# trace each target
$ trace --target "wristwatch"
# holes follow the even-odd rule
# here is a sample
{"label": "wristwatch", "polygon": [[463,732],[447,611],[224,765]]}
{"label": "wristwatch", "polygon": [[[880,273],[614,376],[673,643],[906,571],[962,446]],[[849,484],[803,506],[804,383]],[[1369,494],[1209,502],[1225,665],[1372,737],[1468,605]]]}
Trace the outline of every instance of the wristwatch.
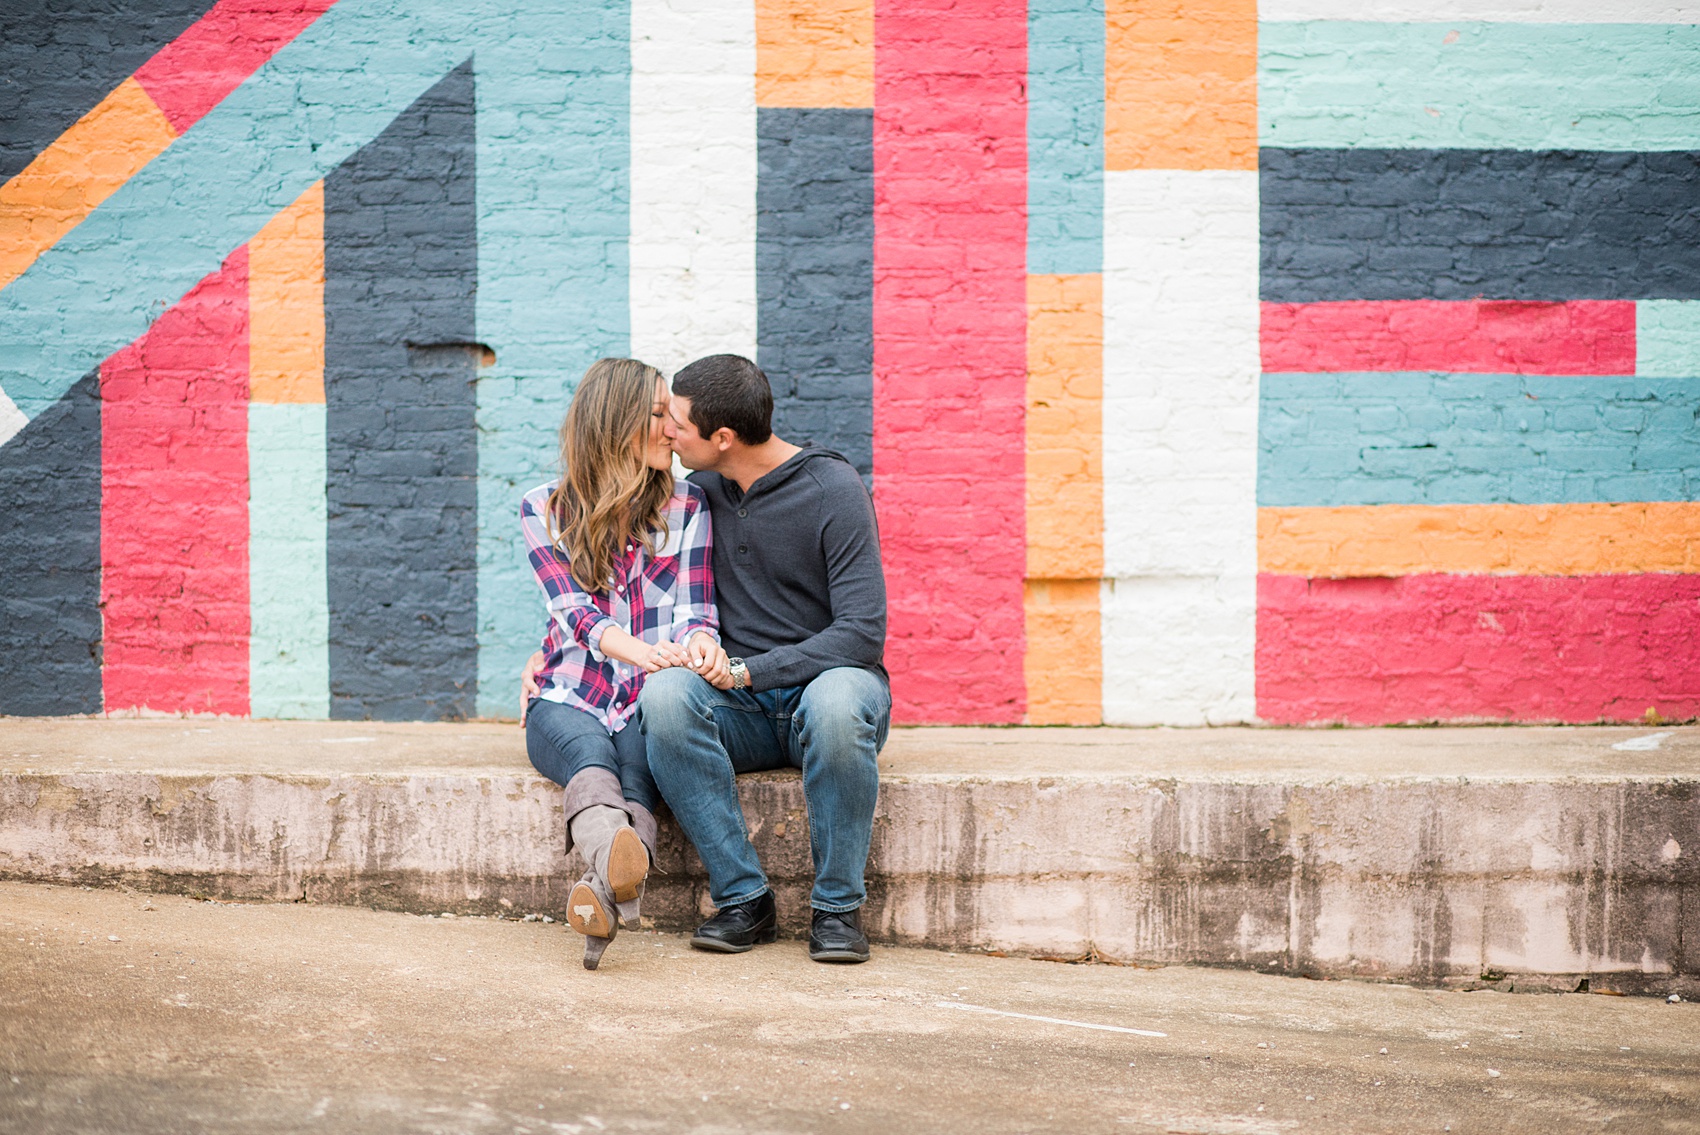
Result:
{"label": "wristwatch", "polygon": [[741,657],[733,657],[728,659],[728,663],[734,689],[750,688],[751,683],[750,675],[745,662]]}

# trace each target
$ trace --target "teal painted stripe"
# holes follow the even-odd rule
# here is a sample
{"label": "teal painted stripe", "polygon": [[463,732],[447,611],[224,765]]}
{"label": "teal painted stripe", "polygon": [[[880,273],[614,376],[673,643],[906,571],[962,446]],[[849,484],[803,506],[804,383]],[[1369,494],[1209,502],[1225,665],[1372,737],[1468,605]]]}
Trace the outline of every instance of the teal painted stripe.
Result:
{"label": "teal painted stripe", "polygon": [[1028,272],[1038,274],[1096,273],[1102,270],[1105,85],[1105,10],[1103,0],[1030,0],[1028,11],[1028,147],[1029,173]]}
{"label": "teal painted stripe", "polygon": [[328,609],[326,542],[326,407],[322,404],[253,404],[249,408],[251,638],[250,643],[251,716],[258,718],[325,719],[329,716]]}
{"label": "teal painted stripe", "polygon": [[1636,304],[1636,369],[1638,375],[1660,377],[1700,377],[1700,301],[1641,301]]}
{"label": "teal painted stripe", "polygon": [[1266,506],[1333,506],[1399,504],[1520,504],[1698,500],[1700,490],[1700,378],[1409,373],[1263,374],[1260,386],[1258,502]]}
{"label": "teal painted stripe", "polygon": [[[341,0],[0,293],[0,388],[33,419],[108,355],[138,337],[157,313],[172,305],[305,189],[382,131],[392,119],[489,37],[512,35],[513,6],[486,0]],[[566,75],[555,75],[555,88],[565,89]]]}
{"label": "teal painted stripe", "polygon": [[1261,23],[1259,53],[1259,135],[1263,146],[1294,148],[1432,148],[1648,151],[1700,149],[1700,26],[1640,24],[1391,23],[1306,21]]}
{"label": "teal painted stripe", "polygon": [[478,713],[482,716],[515,716],[520,665],[543,637],[543,608],[520,538],[518,512],[521,493],[553,476],[558,462],[557,432],[571,389],[587,367],[599,357],[629,353],[629,201],[630,9],[626,0],[537,0],[511,10],[502,29],[487,28],[474,62],[477,73],[478,335],[498,354],[495,365],[481,372],[477,385],[478,458]]}

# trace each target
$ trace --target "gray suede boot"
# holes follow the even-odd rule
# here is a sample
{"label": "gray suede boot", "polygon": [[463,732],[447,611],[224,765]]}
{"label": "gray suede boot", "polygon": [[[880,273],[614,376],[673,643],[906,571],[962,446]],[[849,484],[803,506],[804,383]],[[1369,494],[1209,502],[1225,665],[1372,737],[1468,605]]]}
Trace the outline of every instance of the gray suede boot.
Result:
{"label": "gray suede boot", "polygon": [[575,884],[569,897],[568,922],[571,928],[586,936],[585,967],[594,970],[618,929],[621,915],[630,909],[629,926],[634,920],[649,866],[649,852],[633,828],[624,809],[598,803],[579,810],[569,823],[572,842],[589,867],[583,877]]}

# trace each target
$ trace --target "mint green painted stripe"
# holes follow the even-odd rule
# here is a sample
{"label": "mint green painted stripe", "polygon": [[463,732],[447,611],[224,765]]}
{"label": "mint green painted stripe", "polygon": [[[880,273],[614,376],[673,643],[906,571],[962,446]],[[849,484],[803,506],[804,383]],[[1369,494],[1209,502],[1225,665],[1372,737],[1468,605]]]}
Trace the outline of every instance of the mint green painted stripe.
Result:
{"label": "mint green painted stripe", "polygon": [[1636,371],[1639,376],[1693,378],[1700,375],[1700,301],[1641,301],[1636,304]]}
{"label": "mint green painted stripe", "polygon": [[482,716],[516,716],[519,667],[543,637],[543,603],[527,562],[518,519],[520,495],[553,475],[558,463],[558,430],[571,390],[586,368],[599,357],[629,354],[630,5],[624,0],[534,0],[512,8],[504,28],[487,28],[474,59],[478,116],[477,191],[479,253],[476,322],[480,339],[494,348],[498,359],[477,380],[478,466],[478,713]]}
{"label": "mint green painted stripe", "polygon": [[326,425],[324,404],[253,404],[249,408],[251,637],[250,642],[251,716],[258,718],[327,719],[329,714],[328,614],[326,540]]}
{"label": "mint green painted stripe", "polygon": [[1420,23],[1304,21],[1261,23],[1259,51],[1259,133],[1262,146],[1292,148],[1385,148],[1651,151],[1700,149],[1700,26],[1640,24]]}
{"label": "mint green painted stripe", "polygon": [[1103,198],[1106,26],[1104,0],[1030,0],[1028,7],[1028,272],[1038,274],[1097,273],[1103,266]]}

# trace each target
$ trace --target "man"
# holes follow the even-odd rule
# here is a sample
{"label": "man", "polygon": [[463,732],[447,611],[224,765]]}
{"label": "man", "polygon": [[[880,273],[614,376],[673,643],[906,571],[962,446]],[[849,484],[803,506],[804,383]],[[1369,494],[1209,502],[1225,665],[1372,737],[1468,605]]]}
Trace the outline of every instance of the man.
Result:
{"label": "man", "polygon": [[638,701],[650,765],[662,795],[707,868],[716,914],[699,928],[690,943],[703,950],[737,953],[776,939],[776,903],[745,827],[734,774],[790,767],[802,769],[815,874],[808,953],[819,962],[864,962],[870,954],[859,916],[878,785],[876,759],[889,731],[891,700],[883,659],[887,602],[872,501],[854,468],[834,451],[788,443],[771,432],[772,394],[766,377],[754,363],[737,355],[716,355],[693,362],[674,377],[670,410],[674,451],[707,495],[712,517],[714,579],[724,653],[650,674]]}

